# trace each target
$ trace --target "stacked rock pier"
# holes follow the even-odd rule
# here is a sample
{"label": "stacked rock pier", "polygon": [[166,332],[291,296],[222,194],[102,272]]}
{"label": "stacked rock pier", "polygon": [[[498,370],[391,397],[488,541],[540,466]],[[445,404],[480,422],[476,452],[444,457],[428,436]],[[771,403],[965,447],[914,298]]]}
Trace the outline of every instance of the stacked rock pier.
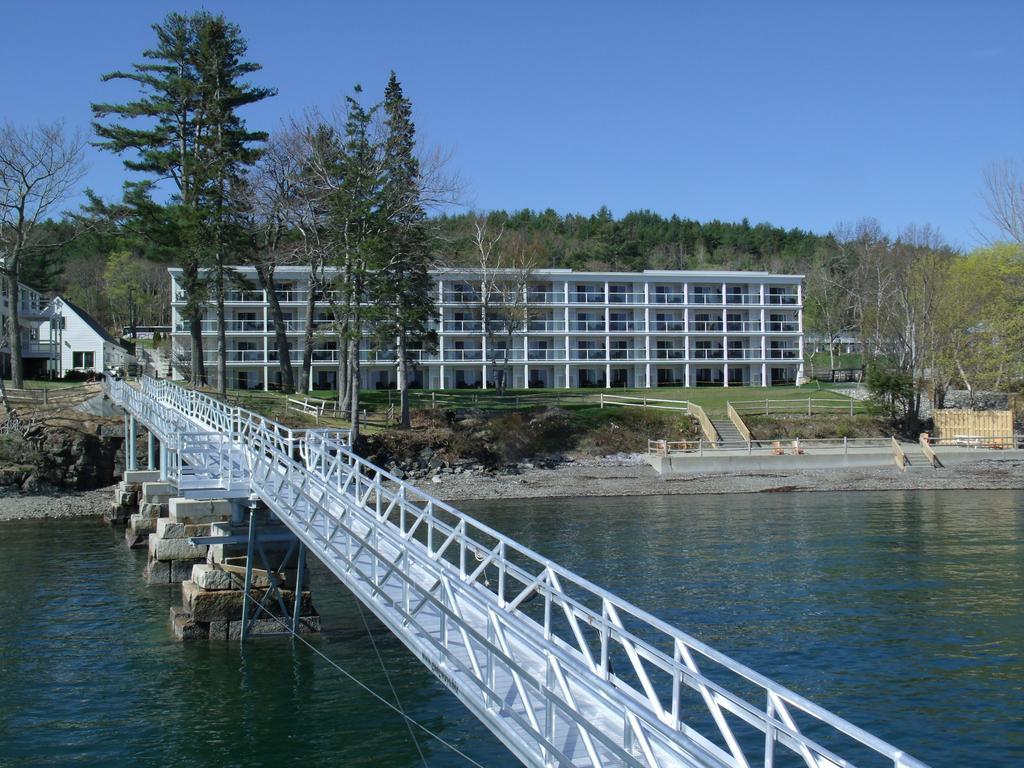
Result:
{"label": "stacked rock pier", "polygon": [[170,608],[170,624],[175,637],[182,640],[218,640],[241,639],[263,635],[319,632],[321,622],[311,599],[304,549],[295,536],[259,501],[184,498],[157,470],[128,470],[117,487],[106,520],[113,526],[124,526],[127,547],[148,550],[143,576],[149,584],[181,584],[182,605]]}

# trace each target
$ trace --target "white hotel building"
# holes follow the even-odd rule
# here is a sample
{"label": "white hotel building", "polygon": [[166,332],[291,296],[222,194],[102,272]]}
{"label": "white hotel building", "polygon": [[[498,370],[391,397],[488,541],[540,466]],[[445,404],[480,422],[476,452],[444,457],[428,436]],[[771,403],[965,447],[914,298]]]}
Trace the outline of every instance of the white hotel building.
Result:
{"label": "white hotel building", "polygon": [[[527,289],[528,322],[507,351],[512,387],[560,387],[757,386],[797,382],[803,378],[803,291],[801,275],[777,275],[764,272],[712,271],[578,272],[562,268],[536,270]],[[478,279],[469,271],[448,270],[433,272],[438,317],[433,326],[439,337],[436,350],[415,353],[416,385],[432,389],[485,387],[493,385],[492,357],[482,325]],[[274,388],[280,382],[273,322],[263,290],[230,290],[226,300],[229,388]],[[285,319],[293,365],[301,365],[309,271],[302,268],[279,268],[275,284]],[[315,321],[321,330],[314,347],[313,377],[316,388],[334,388],[339,343],[329,333],[327,304],[318,304]],[[367,339],[361,348],[363,388],[384,388],[395,385],[396,373],[393,351],[375,349]],[[172,289],[173,355],[187,360],[190,345],[188,324],[181,313],[186,299],[180,286],[181,270],[171,269]],[[205,358],[211,366],[216,358],[216,316],[212,303],[203,322]],[[258,286],[252,267],[237,270],[248,285]]]}

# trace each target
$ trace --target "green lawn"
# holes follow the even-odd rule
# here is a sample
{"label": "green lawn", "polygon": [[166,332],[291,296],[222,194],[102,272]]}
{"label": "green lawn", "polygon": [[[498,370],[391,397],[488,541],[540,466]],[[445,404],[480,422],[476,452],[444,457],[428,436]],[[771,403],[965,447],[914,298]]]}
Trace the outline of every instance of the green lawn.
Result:
{"label": "green lawn", "polygon": [[[492,390],[438,390],[436,400],[438,406],[457,407],[461,405],[477,407],[487,411],[515,407],[515,397],[529,398],[529,405],[555,405],[581,413],[600,408],[600,394],[620,395],[695,402],[703,407],[711,418],[725,417],[727,401],[738,401],[821,398],[847,399],[842,395],[827,391],[816,382],[804,386],[750,387],[705,387],[693,388],[677,387],[622,389],[551,389],[509,390],[504,398],[499,399]],[[278,392],[246,391],[231,391],[245,406],[261,412],[271,411],[275,415],[284,410],[286,396]],[[383,413],[390,403],[398,404],[398,393],[393,390],[366,390],[361,393],[360,404],[370,415]],[[422,408],[430,404],[430,391],[413,390],[412,408]],[[338,394],[334,391],[317,390],[309,396],[333,402]],[[300,400],[303,395],[291,395]]]}
{"label": "green lawn", "polygon": [[[57,380],[30,380],[26,379],[23,385],[23,389],[55,389],[65,387],[72,387],[79,386],[86,382],[81,382]],[[13,384],[11,380],[4,379],[4,386],[9,389],[13,389]]]}

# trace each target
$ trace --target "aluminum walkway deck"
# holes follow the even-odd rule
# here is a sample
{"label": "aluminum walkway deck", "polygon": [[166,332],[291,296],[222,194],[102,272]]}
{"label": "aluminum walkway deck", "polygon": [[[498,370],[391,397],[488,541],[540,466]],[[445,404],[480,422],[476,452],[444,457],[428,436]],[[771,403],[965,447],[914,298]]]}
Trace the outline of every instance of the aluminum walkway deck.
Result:
{"label": "aluminum walkway deck", "polygon": [[161,470],[185,495],[258,496],[339,579],[527,766],[810,766],[884,765],[922,768],[923,764],[853,725],[355,455],[348,449],[346,432],[337,430],[292,430],[253,413],[170,383],[144,379],[137,389],[122,381],[108,381],[108,394],[134,420],[140,421],[161,440]]}

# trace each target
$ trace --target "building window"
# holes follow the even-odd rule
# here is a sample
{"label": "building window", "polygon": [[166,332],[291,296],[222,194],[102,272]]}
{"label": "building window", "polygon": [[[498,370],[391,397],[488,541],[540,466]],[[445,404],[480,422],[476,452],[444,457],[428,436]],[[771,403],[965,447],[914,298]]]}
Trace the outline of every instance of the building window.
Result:
{"label": "building window", "polygon": [[94,352],[76,352],[78,351],[72,353],[73,361],[72,367],[76,369],[94,369]]}

